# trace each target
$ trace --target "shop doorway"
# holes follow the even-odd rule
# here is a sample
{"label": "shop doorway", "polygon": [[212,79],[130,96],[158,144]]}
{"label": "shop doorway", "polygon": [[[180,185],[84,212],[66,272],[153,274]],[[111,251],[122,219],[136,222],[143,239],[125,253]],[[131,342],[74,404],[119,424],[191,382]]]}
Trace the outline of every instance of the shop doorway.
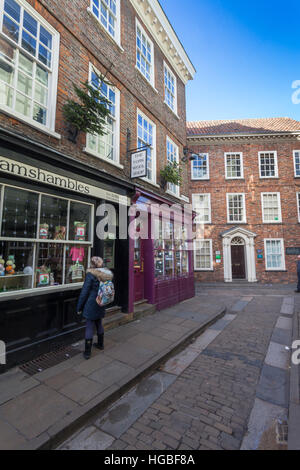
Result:
{"label": "shop doorway", "polygon": [[239,279],[241,280],[246,279],[246,275],[245,254],[245,247],[244,243],[242,244],[236,245],[232,245],[231,247],[232,269],[232,279],[238,280]]}
{"label": "shop doorway", "polygon": [[135,299],[134,297],[135,303],[139,301],[144,300],[145,296],[145,290],[144,267],[144,247],[143,240],[139,239],[135,240],[134,251],[134,283]]}

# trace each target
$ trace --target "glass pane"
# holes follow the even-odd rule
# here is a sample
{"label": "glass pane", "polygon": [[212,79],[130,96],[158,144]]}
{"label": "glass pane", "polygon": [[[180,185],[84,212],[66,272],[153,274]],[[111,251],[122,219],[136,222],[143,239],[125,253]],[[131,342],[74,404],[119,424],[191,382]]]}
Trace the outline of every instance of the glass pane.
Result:
{"label": "glass pane", "polygon": [[24,74],[20,72],[18,74],[17,89],[21,92],[30,97],[32,96],[32,79],[29,78]]}
{"label": "glass pane", "polygon": [[4,193],[3,211],[2,230],[2,236],[18,238],[36,238],[38,203],[38,194],[16,188],[10,188],[6,187]]}
{"label": "glass pane", "polygon": [[104,266],[108,268],[109,269],[114,269],[115,267],[115,240],[105,240],[104,243],[104,250],[103,254]]}
{"label": "glass pane", "polygon": [[43,84],[43,85],[48,86],[48,72],[39,66],[37,64],[36,73],[36,77],[37,81],[38,81]]}
{"label": "glass pane", "polygon": [[48,31],[47,32],[43,26],[40,26],[40,41],[46,46],[50,49],[52,48],[52,36]]}
{"label": "glass pane", "polygon": [[47,110],[41,106],[35,103],[34,105],[33,112],[33,119],[38,122],[44,125],[46,125],[47,117]]}
{"label": "glass pane", "polygon": [[187,274],[189,271],[188,254],[188,253],[189,252],[186,251],[182,252],[182,274]]}
{"label": "glass pane", "polygon": [[37,101],[41,104],[45,106],[47,106],[47,92],[48,94],[47,88],[37,83],[35,85],[35,100]]}
{"label": "glass pane", "polygon": [[5,34],[11,39],[16,42],[18,42],[19,38],[19,26],[6,15],[4,13],[3,20],[3,25],[2,29],[4,34]]}
{"label": "glass pane", "polygon": [[90,241],[91,237],[90,229],[91,219],[90,221],[91,215],[91,206],[75,202],[71,202],[70,207],[70,218],[69,239],[79,241]]}
{"label": "glass pane", "polygon": [[0,293],[4,292],[24,290],[32,288],[33,264],[33,244],[31,243],[1,241],[0,244]]}
{"label": "glass pane", "polygon": [[59,244],[45,243],[41,243],[37,245],[36,263],[35,282],[35,287],[42,288],[42,287],[57,286],[62,284],[63,280],[63,260],[64,246]]}
{"label": "glass pane", "polygon": [[163,251],[159,250],[155,250],[154,255],[155,274],[155,278],[162,278],[164,275],[164,256]]}
{"label": "glass pane", "polygon": [[8,84],[12,84],[13,81],[14,71],[13,63],[14,49],[9,46],[7,48],[2,46],[6,46],[6,44],[1,41],[0,42],[0,79]]}
{"label": "glass pane", "polygon": [[19,23],[20,21],[20,7],[16,1],[14,0],[5,0],[4,7],[5,12],[7,12],[15,21]]}
{"label": "glass pane", "polygon": [[27,51],[33,55],[35,56],[36,50],[36,40],[29,34],[24,30],[23,29],[22,36],[22,47]]}
{"label": "glass pane", "polygon": [[5,85],[2,84],[0,88],[0,104],[4,104],[5,106],[12,107],[13,93],[12,89],[9,86]]}
{"label": "glass pane", "polygon": [[27,98],[23,95],[19,93],[16,93],[16,111],[28,117],[31,117],[31,100]]}
{"label": "glass pane", "polygon": [[174,268],[174,262],[173,251],[166,251],[165,254],[165,276],[167,277],[171,277],[173,276]]}
{"label": "glass pane", "polygon": [[32,77],[33,73],[33,66],[34,62],[22,54],[20,52],[19,59],[19,68],[21,69],[25,72]]}
{"label": "glass pane", "polygon": [[40,223],[39,230],[39,239],[47,239],[62,240],[66,240],[67,222],[68,205],[68,201],[48,196],[42,196],[41,201]]}
{"label": "glass pane", "polygon": [[179,251],[178,250],[175,254],[175,274],[178,276],[180,276],[181,272],[181,252]]}
{"label": "glass pane", "polygon": [[65,282],[66,284],[83,282],[85,278],[85,274],[88,266],[88,260],[89,248],[84,246],[76,245],[71,245],[66,247],[66,261]]}

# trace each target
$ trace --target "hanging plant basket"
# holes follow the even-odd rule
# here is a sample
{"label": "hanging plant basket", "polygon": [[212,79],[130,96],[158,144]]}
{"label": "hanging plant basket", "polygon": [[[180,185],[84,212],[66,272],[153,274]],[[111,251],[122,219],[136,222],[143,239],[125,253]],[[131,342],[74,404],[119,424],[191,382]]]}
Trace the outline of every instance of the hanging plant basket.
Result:
{"label": "hanging plant basket", "polygon": [[73,83],[73,87],[78,100],[68,100],[66,104],[63,107],[63,114],[65,119],[68,124],[68,138],[71,142],[76,143],[79,134],[82,132],[87,134],[102,135],[106,134],[105,130],[105,126],[107,118],[110,114],[110,110],[111,102],[101,94],[101,87],[103,83],[109,84],[103,76],[98,76],[97,87],[86,81],[81,83],[81,87],[79,87]]}
{"label": "hanging plant basket", "polygon": [[161,170],[160,174],[161,178],[161,185],[162,189],[165,189],[168,183],[169,183],[173,184],[177,186],[181,184],[182,180],[182,171],[178,163],[176,162],[169,162],[165,167],[165,168]]}

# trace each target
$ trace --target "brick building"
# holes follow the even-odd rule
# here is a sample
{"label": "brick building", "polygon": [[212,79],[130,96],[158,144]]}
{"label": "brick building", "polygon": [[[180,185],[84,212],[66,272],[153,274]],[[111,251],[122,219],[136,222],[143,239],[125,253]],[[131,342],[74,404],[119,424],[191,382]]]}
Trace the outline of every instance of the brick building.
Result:
{"label": "brick building", "polygon": [[[160,171],[170,161],[180,161],[186,141],[185,85],[194,77],[195,69],[157,0],[75,0],[71,2],[54,0],[0,0],[0,226],[0,323],[1,339],[6,340],[9,363],[30,357],[52,343],[81,335],[82,326],[76,323],[75,311],[77,298],[90,257],[96,254],[104,257],[108,266],[115,271],[116,306],[126,313],[132,313],[136,301],[144,300],[161,308],[193,294],[193,272],[191,256],[181,246],[177,266],[174,246],[168,271],[156,267],[167,264],[159,260],[167,254],[161,248],[157,253],[152,240],[148,244],[118,239],[118,220],[115,233],[107,242],[97,239],[95,229],[101,218],[96,212],[100,202],[106,202],[127,208],[134,200],[145,211],[150,203],[183,204],[189,200],[188,164],[182,162],[183,180],[181,187],[168,186],[163,189],[160,184]],[[69,98],[75,98],[73,83],[79,86],[87,80],[96,85],[99,73],[105,74],[110,84],[102,87],[102,94],[112,102],[111,113],[106,125],[106,135],[102,137],[79,134],[76,144],[69,140],[68,127],[63,115],[63,106]],[[147,176],[136,180],[130,179],[130,160],[127,151],[148,145]],[[176,294],[167,296],[173,290]]]}
{"label": "brick building", "polygon": [[231,121],[188,122],[188,145],[196,155],[191,165],[191,185],[194,210],[198,213],[195,219],[196,224],[197,238],[195,242],[194,262],[197,280],[209,282],[220,281],[231,282],[238,279],[243,279],[249,282],[276,283],[296,282],[296,267],[297,255],[300,251],[300,122],[287,118],[275,118],[271,119],[250,119]]}

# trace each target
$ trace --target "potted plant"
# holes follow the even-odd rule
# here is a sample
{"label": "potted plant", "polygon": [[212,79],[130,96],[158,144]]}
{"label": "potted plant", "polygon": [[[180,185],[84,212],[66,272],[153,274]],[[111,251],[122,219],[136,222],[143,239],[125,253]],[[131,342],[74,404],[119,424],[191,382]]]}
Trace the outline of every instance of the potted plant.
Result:
{"label": "potted plant", "polygon": [[73,87],[78,99],[77,101],[69,99],[63,107],[63,114],[69,125],[68,132],[70,141],[76,143],[79,132],[102,135],[106,134],[105,129],[106,120],[110,113],[110,101],[101,95],[101,87],[103,83],[108,84],[103,76],[98,76],[98,81],[99,85],[96,87],[87,81],[81,83],[82,87],[79,87],[73,83]]}
{"label": "potted plant", "polygon": [[161,181],[161,185],[164,190],[167,184],[168,182],[177,186],[178,185],[182,182],[182,171],[179,165],[176,161],[172,162],[168,162],[168,164],[160,171]]}

